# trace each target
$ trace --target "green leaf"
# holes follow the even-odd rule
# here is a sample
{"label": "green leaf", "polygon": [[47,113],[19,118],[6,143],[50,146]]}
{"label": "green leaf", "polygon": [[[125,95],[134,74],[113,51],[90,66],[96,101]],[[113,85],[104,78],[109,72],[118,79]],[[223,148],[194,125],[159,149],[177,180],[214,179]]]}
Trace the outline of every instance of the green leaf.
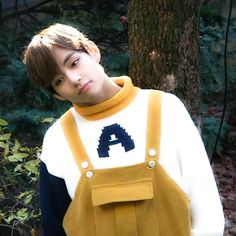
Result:
{"label": "green leaf", "polygon": [[33,173],[36,174],[38,173],[38,160],[31,160],[24,163],[24,168],[28,170],[28,171]]}
{"label": "green leaf", "polygon": [[0,141],[0,147],[4,149],[6,149],[8,146],[9,145],[5,143]]}
{"label": "green leaf", "polygon": [[25,191],[27,192],[23,192],[16,198],[19,199],[25,199],[23,200],[25,204],[26,204],[30,203],[33,197],[33,191]]}
{"label": "green leaf", "polygon": [[9,225],[14,218],[15,220],[15,215],[16,214],[12,213],[8,216],[9,217],[4,219]]}
{"label": "green leaf", "polygon": [[17,197],[17,199],[21,199],[29,193],[31,191],[27,191],[20,193]]}
{"label": "green leaf", "polygon": [[7,145],[7,146],[4,150],[4,154],[3,154],[5,158],[7,158],[5,157],[9,154],[10,150],[9,145]]}
{"label": "green leaf", "polygon": [[5,217],[5,213],[4,213],[0,211],[0,224]]}
{"label": "green leaf", "polygon": [[18,153],[14,154],[10,156],[7,157],[10,162],[14,162],[23,161],[23,158],[25,158],[29,156],[29,154],[27,153]]}
{"label": "green leaf", "polygon": [[17,217],[16,217],[19,221],[23,221],[27,219],[29,216],[27,209],[28,208],[23,208],[19,210],[18,210],[16,214]]}
{"label": "green leaf", "polygon": [[21,145],[17,139],[15,140],[15,144],[13,148],[12,149],[12,153],[17,153],[19,149],[21,146]]}
{"label": "green leaf", "polygon": [[5,196],[4,192],[2,188],[0,188],[0,199],[4,199],[5,197]]}
{"label": "green leaf", "polygon": [[25,152],[29,152],[30,150],[30,148],[26,147],[23,147],[19,148],[20,151]]}
{"label": "green leaf", "polygon": [[25,197],[24,202],[25,204],[29,204],[31,201],[33,197],[33,195],[31,194],[29,194]]}
{"label": "green leaf", "polygon": [[41,120],[41,123],[53,123],[55,119],[56,118],[45,118]]}
{"label": "green leaf", "polygon": [[41,216],[40,212],[35,212],[30,216],[33,218],[39,218]]}
{"label": "green leaf", "polygon": [[9,123],[5,120],[0,118],[0,126],[7,126],[8,124]]}
{"label": "green leaf", "polygon": [[20,200],[23,199],[24,203],[26,204],[30,203],[33,197],[33,191],[25,191],[27,192],[23,192],[16,198]]}
{"label": "green leaf", "polygon": [[0,135],[0,140],[9,140],[11,136],[11,133],[8,133]]}
{"label": "green leaf", "polygon": [[22,171],[22,164],[19,164],[14,168],[14,172]]}

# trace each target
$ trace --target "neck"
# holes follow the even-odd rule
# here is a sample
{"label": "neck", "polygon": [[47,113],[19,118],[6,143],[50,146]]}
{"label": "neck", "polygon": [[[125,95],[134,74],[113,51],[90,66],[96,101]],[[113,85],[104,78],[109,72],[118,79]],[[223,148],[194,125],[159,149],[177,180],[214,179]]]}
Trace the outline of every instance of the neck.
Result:
{"label": "neck", "polygon": [[92,106],[82,107],[77,104],[73,104],[74,107],[77,112],[78,113],[82,116],[87,119],[94,120],[106,117],[111,115],[125,108],[134,99],[138,91],[138,88],[133,86],[133,85],[129,77],[125,76],[121,76],[123,77],[112,78],[108,78],[109,82],[106,86],[112,86],[106,91],[110,91],[106,96],[106,98],[103,97],[101,102]]}
{"label": "neck", "polygon": [[106,79],[105,77],[104,88],[105,93],[103,93],[103,97],[101,101],[99,103],[103,102],[111,98],[118,93],[121,89],[121,87],[114,82],[111,78],[107,77]]}

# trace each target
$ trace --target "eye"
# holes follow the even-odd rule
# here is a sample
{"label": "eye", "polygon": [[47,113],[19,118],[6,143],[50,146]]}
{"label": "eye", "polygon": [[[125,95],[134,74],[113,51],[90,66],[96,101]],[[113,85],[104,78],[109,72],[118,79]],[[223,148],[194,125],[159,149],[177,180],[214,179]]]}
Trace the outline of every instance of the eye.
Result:
{"label": "eye", "polygon": [[71,66],[73,67],[79,64],[79,62],[80,58],[77,58],[77,59],[73,61]]}
{"label": "eye", "polygon": [[62,76],[57,78],[56,78],[54,82],[54,86],[57,86],[61,85],[64,79]]}

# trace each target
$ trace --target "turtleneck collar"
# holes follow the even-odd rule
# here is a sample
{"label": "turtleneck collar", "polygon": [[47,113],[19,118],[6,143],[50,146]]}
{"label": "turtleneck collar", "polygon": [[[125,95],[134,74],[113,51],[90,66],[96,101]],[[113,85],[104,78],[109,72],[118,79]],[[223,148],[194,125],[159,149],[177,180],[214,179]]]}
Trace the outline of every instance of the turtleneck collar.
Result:
{"label": "turtleneck collar", "polygon": [[95,120],[104,118],[112,115],[118,112],[128,106],[136,96],[139,89],[137,87],[133,86],[131,79],[127,76],[123,76],[119,77],[111,78],[115,83],[121,87],[122,87],[120,91],[119,92],[109,99],[101,103],[95,105],[84,107],[82,107],[76,104],[73,104],[74,108],[75,108],[76,112],[86,119],[91,120]]}

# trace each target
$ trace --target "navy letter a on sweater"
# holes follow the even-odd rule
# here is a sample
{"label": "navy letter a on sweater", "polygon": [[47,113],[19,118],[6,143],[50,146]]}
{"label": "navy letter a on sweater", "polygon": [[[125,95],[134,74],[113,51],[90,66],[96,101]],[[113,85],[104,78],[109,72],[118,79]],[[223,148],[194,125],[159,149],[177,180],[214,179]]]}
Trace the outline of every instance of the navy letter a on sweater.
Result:
{"label": "navy letter a on sweater", "polygon": [[131,150],[135,147],[133,139],[130,136],[127,132],[125,132],[127,131],[118,124],[116,123],[109,126],[105,126],[102,131],[102,134],[100,135],[98,147],[97,149],[99,157],[103,158],[104,157],[109,157],[109,150],[110,150],[109,146],[111,145],[115,145],[120,143],[126,152]]}

